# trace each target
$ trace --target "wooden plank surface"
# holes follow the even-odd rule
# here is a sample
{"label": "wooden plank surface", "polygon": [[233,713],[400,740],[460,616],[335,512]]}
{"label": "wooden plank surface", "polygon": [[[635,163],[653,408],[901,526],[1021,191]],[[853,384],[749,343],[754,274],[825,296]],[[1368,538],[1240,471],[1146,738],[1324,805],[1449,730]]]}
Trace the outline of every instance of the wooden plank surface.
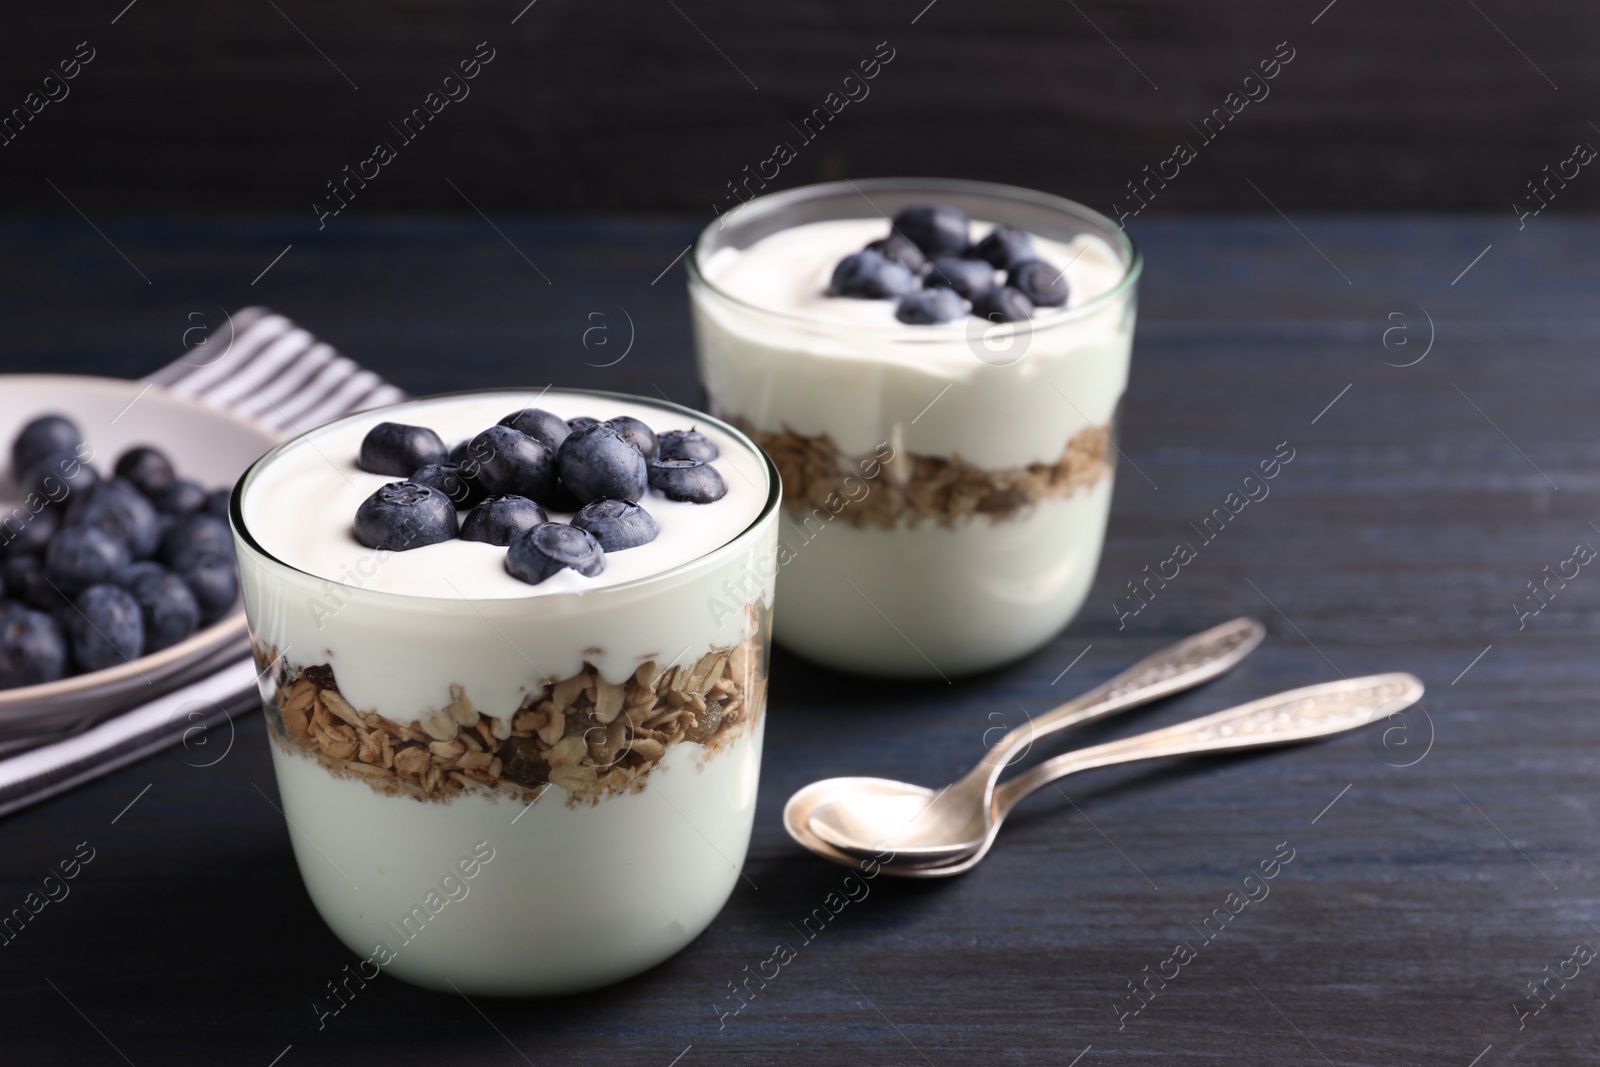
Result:
{"label": "wooden plank surface", "polygon": [[[1037,0],[751,3],[729,0],[629,4],[620,0],[461,0],[455,4],[111,2],[10,5],[0,18],[0,116],[42,92],[61,93],[0,148],[0,188],[9,207],[73,215],[63,195],[89,213],[137,210],[301,213],[385,140],[399,155],[356,194],[362,207],[472,213],[469,204],[510,211],[708,210],[786,141],[797,152],[776,185],[872,175],[929,174],[995,179],[1072,195],[1107,211],[1184,141],[1200,156],[1159,192],[1152,210],[1268,210],[1263,195],[1283,207],[1503,211],[1582,141],[1596,143],[1595,12],[1580,0],[1419,0],[1406,4],[1319,0],[1134,0],[1055,3]],[[394,130],[431,92],[457,94],[413,141]],[[1582,175],[1559,189],[1555,210],[1600,205],[1600,181]],[[485,41],[496,57],[466,88],[443,83]],[[71,83],[43,83],[82,41],[95,56]],[[844,83],[883,41],[894,58],[870,83]],[[1293,60],[1270,83],[1245,84],[1281,47]],[[795,131],[819,107],[838,112],[814,138]],[[1197,128],[1222,108],[1226,131],[1204,137]]]}
{"label": "wooden plank surface", "polygon": [[[871,1064],[1320,1063],[1456,1067],[1592,1063],[1599,977],[1586,967],[1520,1030],[1513,1005],[1583,942],[1600,947],[1595,881],[1599,581],[1586,570],[1522,628],[1512,604],[1581,540],[1600,547],[1596,423],[1600,223],[1536,219],[1524,232],[1502,219],[1271,215],[1160,221],[1134,228],[1149,260],[1108,549],[1089,606],[1049,648],[1015,666],[948,686],[860,681],[778,655],[757,827],[744,882],[713,927],[673,961],[615,989],[559,1001],[462,1001],[379,980],[319,1032],[310,1002],[348,960],[302,892],[275,797],[262,723],[248,717],[215,767],[174,751],[0,822],[0,905],[12,907],[83,840],[97,858],[3,953],[4,1059],[27,1064],[437,1064]],[[697,401],[678,254],[693,223],[506,218],[469,222],[360,220],[309,240],[298,221],[97,219],[121,255],[83,222],[0,222],[4,369],[138,374],[180,354],[188,313],[263,301],[415,392],[555,380]],[[1429,685],[1422,714],[1324,744],[1247,757],[1093,773],[1027,803],[976,872],[948,884],[873,883],[740,1014],[718,1021],[736,983],[839,884],[844,874],[790,845],[777,820],[785,796],[816,776],[867,771],[939,784],[979,755],[993,713],[1039,712],[1179,635],[1245,612],[1268,622],[1270,639],[1239,671],[1205,689],[1083,734],[1108,737],[1341,674],[1407,668]],[[1248,507],[1154,601],[1120,627],[1114,601],[1262,460],[1286,440],[1295,452],[1266,499]],[[1261,899],[1208,942],[1194,928],[1285,842],[1294,855]],[[1183,941],[1198,955],[1135,1017],[1126,983],[1161,967]],[[621,346],[631,317],[636,341],[625,360],[581,341],[598,320]]]}

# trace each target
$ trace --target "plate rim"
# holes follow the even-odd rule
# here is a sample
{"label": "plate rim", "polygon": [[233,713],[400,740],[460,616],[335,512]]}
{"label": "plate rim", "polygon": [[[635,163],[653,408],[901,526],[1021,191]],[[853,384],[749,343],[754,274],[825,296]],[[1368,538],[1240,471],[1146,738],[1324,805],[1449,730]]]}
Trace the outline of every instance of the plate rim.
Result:
{"label": "plate rim", "polygon": [[[242,606],[177,644],[112,667],[29,686],[0,690],[0,718],[11,712],[33,708],[66,697],[80,697],[102,687],[113,687],[141,677],[158,689],[161,685],[145,676],[147,671],[166,675],[175,671],[182,662],[208,649],[219,648],[247,634],[247,620]],[[174,402],[206,417],[231,422],[261,435],[268,441],[268,450],[284,440],[284,433],[248,417],[183,394],[151,381],[88,375],[30,374],[0,374],[0,389],[9,384],[34,384],[45,387],[56,385],[76,389],[90,388],[137,398],[150,390],[159,390],[164,402]]]}

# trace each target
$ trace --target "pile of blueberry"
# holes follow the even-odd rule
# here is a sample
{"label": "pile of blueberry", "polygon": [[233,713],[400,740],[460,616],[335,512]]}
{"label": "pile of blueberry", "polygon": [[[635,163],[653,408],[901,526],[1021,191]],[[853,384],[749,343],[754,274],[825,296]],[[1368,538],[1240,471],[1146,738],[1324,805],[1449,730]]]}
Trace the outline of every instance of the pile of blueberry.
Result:
{"label": "pile of blueberry", "polygon": [[[448,450],[435,430],[387,421],[374,426],[362,440],[358,462],[363,471],[405,479],[382,486],[358,507],[353,525],[357,541],[370,548],[401,552],[458,538],[507,547],[506,570],[520,581],[536,585],[566,567],[591,578],[604,570],[604,555],[654,541],[660,527],[639,502],[650,489],[672,500],[706,504],[723,498],[728,487],[712,463],[719,455],[716,445],[696,430],[655,433],[643,421],[626,415],[601,422],[584,416],[568,421],[542,409],[526,408],[506,416],[499,423]],[[551,521],[546,511],[572,514],[570,522]]]}
{"label": "pile of blueberry", "polygon": [[77,426],[60,415],[46,415],[28,422],[11,446],[11,472],[25,493],[24,504],[0,516],[0,689],[51,682],[71,674],[108,668],[176,644],[231,610],[239,592],[233,544],[227,520],[228,489],[211,491],[177,476],[168,458],[151,447],[134,447],[117,459],[112,480],[104,480],[86,460],[91,452]]}
{"label": "pile of blueberry", "polygon": [[869,243],[866,248],[841,260],[832,274],[829,291],[834,296],[896,300],[895,318],[907,324],[930,325],[952,322],[970,313],[995,323],[1028,320],[1036,307],[1064,307],[1069,293],[1063,271],[1037,257],[1028,234],[1016,227],[1002,224],[976,244],[970,243],[968,217],[959,209],[946,205],[917,204],[906,207],[894,216],[890,235]]}

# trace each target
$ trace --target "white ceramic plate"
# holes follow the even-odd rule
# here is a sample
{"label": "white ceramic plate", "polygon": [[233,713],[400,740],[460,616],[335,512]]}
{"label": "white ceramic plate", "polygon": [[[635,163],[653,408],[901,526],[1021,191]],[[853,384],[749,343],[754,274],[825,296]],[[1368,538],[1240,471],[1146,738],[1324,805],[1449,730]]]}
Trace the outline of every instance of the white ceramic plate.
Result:
{"label": "white ceramic plate", "polygon": [[[115,379],[60,375],[0,375],[0,520],[20,505],[22,494],[8,469],[10,444],[25,423],[44,413],[60,413],[76,421],[93,451],[91,464],[106,477],[119,455],[131,445],[148,444],[168,454],[179,474],[209,488],[232,487],[247,467],[280,440],[274,431],[245,419],[143,383]],[[0,737],[69,730],[139,704],[222,667],[248,649],[244,610],[237,610],[174,646],[121,665],[36,686],[0,690]]]}

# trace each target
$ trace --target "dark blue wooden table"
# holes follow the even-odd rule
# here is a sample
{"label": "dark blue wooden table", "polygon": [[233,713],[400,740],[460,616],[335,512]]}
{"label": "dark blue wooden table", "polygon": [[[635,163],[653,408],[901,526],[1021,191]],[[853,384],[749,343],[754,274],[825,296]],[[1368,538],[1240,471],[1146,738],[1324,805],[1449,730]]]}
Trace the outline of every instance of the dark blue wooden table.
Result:
{"label": "dark blue wooden table", "polygon": [[[1570,565],[1577,545],[1600,546],[1599,222],[1535,218],[1520,233],[1510,214],[1487,219],[1218,217],[1137,222],[1148,263],[1108,549],[1089,606],[1047,650],[1002,671],[948,685],[865,682],[776,656],[764,780],[747,874],[714,927],[674,960],[618,988],[560,1001],[466,1001],[379,979],[320,1031],[310,1003],[351,958],[322,926],[301,887],[275,796],[262,723],[243,719],[227,759],[202,769],[168,753],[0,822],[0,910],[10,910],[84,841],[96,856],[61,899],[0,950],[0,1062],[23,1064],[669,1064],[1308,1063],[1479,1067],[1600,1062],[1600,977],[1597,897],[1600,575]],[[246,303],[269,304],[415,393],[551,381],[698,401],[679,256],[697,227],[686,220],[366,220],[352,215],[318,232],[297,220],[0,221],[0,369],[139,375],[183,353],[185,331]],[[1272,636],[1240,670],[1207,688],[1083,734],[1110,737],[1337,675],[1407,668],[1430,687],[1422,707],[1380,729],[1258,756],[1096,772],[1033,799],[1012,819],[990,859],[964,879],[934,885],[878,881],[807,941],[797,930],[846,874],[797,850],[777,822],[784,797],[816,776],[870,772],[940,784],[981,753],[986,731],[1049,707],[1172,639],[1241,613],[1263,618]],[[1271,490],[1207,540],[1194,528],[1280,448],[1293,453]],[[1126,588],[1183,540],[1198,557],[1142,607]],[[731,990],[782,942],[797,956],[740,1011]],[[1266,897],[1232,906],[1247,874],[1277,857]]]}

